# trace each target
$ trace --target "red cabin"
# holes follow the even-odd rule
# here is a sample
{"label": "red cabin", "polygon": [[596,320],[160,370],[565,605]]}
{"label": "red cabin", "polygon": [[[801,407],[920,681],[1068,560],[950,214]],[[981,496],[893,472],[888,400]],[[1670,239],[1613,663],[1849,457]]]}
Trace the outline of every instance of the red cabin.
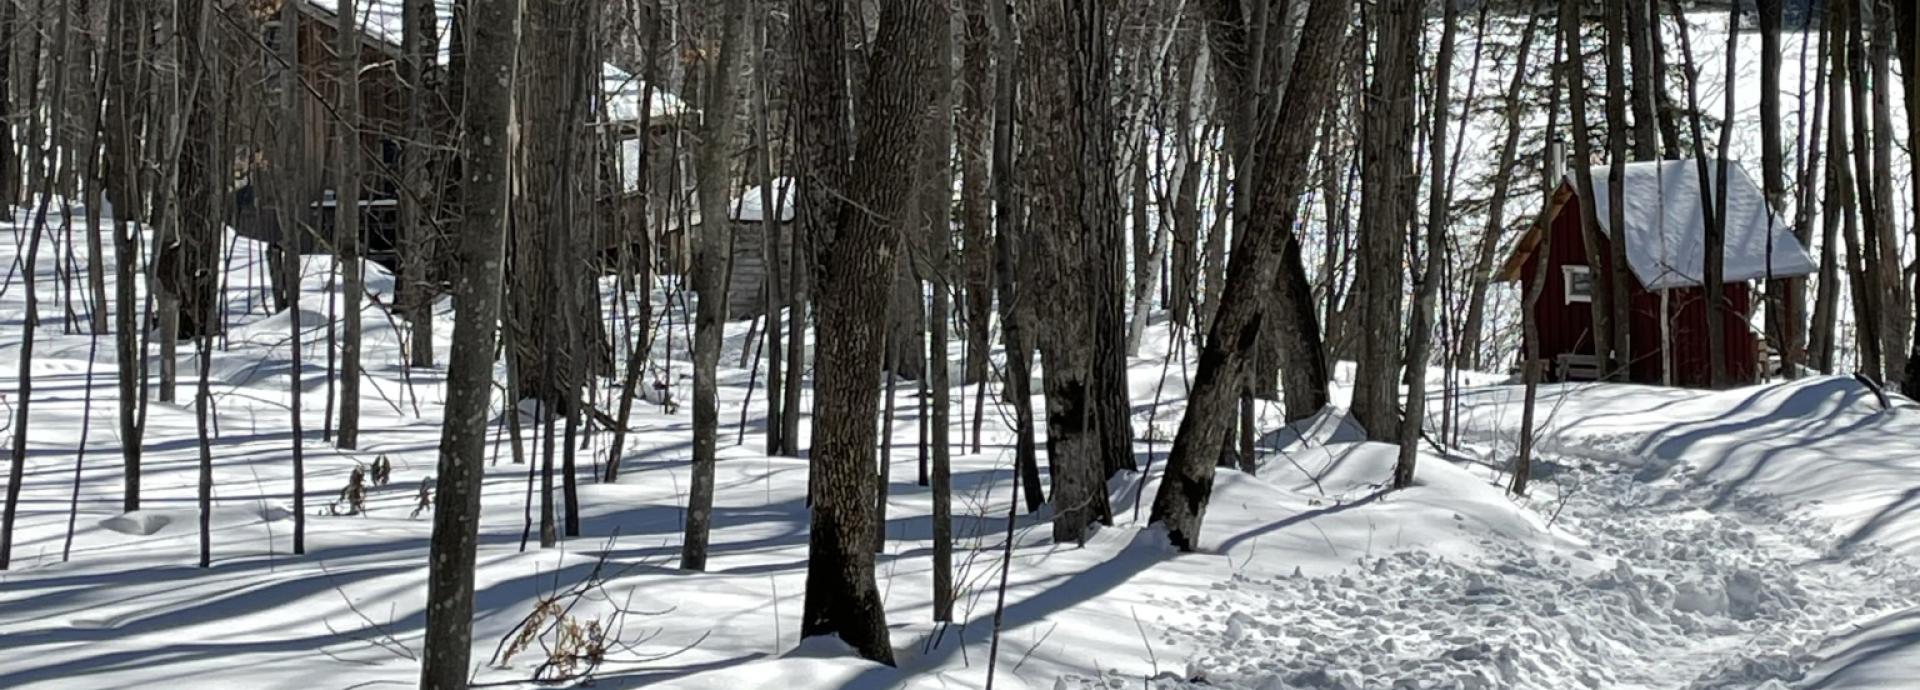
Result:
{"label": "red cabin", "polygon": [[[1710,191],[1703,195],[1697,162],[1691,160],[1629,163],[1622,184],[1627,259],[1630,345],[1626,379],[1637,383],[1706,387],[1711,382],[1707,307],[1702,280],[1704,269],[1704,209],[1716,200]],[[1597,216],[1603,237],[1598,248],[1601,266],[1589,266],[1582,232],[1581,199],[1570,176],[1562,182],[1502,267],[1497,280],[1521,282],[1523,301],[1538,279],[1546,281],[1533,313],[1539,330],[1539,356],[1548,363],[1547,376],[1558,380],[1596,378],[1592,301],[1593,290],[1606,290],[1612,267],[1608,167],[1592,169]],[[1729,384],[1757,383],[1765,369],[1761,337],[1752,326],[1755,306],[1750,283],[1756,280],[1813,274],[1817,267],[1786,224],[1770,211],[1760,190],[1737,163],[1729,163],[1724,277],[1724,352]],[[1708,164],[1710,177],[1720,174],[1717,160]],[[1538,261],[1548,261],[1543,275]]]}

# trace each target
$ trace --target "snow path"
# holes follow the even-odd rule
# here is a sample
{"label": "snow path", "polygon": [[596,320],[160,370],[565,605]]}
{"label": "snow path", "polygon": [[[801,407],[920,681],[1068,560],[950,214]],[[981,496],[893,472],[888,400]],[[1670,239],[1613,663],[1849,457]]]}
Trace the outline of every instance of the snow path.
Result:
{"label": "snow path", "polygon": [[[1904,562],[1874,548],[1835,558],[1817,535],[1766,498],[1748,498],[1710,510],[1717,494],[1692,484],[1679,472],[1658,476],[1590,465],[1562,472],[1563,500],[1535,498],[1533,509],[1554,519],[1554,527],[1589,545],[1568,555],[1547,554],[1507,540],[1480,538],[1488,556],[1453,560],[1415,550],[1359,560],[1351,570],[1321,577],[1237,575],[1204,591],[1164,602],[1166,610],[1194,612],[1153,626],[1166,643],[1199,649],[1180,679],[1168,673],[1165,686],[1251,688],[1269,690],[1370,688],[1391,677],[1395,688],[1786,688],[1777,679],[1798,680],[1812,660],[1807,650],[1828,632],[1890,610],[1920,583]],[[1100,679],[1068,677],[1073,685],[1121,687],[1129,682],[1109,674]]]}

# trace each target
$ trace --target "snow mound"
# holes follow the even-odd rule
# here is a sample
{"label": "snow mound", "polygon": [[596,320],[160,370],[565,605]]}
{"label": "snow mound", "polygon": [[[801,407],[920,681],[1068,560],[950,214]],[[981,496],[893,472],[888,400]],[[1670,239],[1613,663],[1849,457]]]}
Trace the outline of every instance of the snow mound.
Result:
{"label": "snow mound", "polygon": [[105,519],[100,522],[101,528],[114,532],[131,536],[151,536],[161,531],[174,522],[174,516],[166,513],[151,511],[136,511]]}

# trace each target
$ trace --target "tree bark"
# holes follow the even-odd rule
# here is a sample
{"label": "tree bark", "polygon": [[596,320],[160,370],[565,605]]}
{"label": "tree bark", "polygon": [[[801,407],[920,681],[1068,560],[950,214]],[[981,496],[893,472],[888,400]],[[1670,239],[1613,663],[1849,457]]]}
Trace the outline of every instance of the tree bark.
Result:
{"label": "tree bark", "polygon": [[[1314,0],[1309,8],[1287,95],[1263,121],[1258,153],[1266,158],[1247,230],[1229,270],[1231,283],[1243,285],[1272,284],[1285,261],[1289,272],[1299,265],[1299,245],[1292,232],[1299,198],[1306,185],[1307,169],[1317,123],[1330,100],[1352,3],[1341,0]],[[1226,296],[1210,328],[1189,393],[1189,405],[1167,462],[1166,474],[1155,497],[1150,520],[1166,526],[1171,544],[1183,551],[1197,549],[1200,526],[1212,487],[1215,460],[1226,431],[1220,422],[1227,417],[1263,319],[1268,317],[1254,292],[1244,291]],[[1292,304],[1305,306],[1305,315],[1312,316],[1311,290],[1289,278],[1287,284],[1300,291]],[[1311,329],[1312,342],[1318,343],[1317,322],[1310,317],[1292,328]],[[1289,415],[1293,414],[1293,381],[1288,380]],[[1311,354],[1296,352],[1287,344],[1294,356],[1320,357],[1317,347]],[[1285,305],[1275,318],[1288,316]],[[1319,377],[1322,392],[1326,378]]]}
{"label": "tree bark", "polygon": [[[1845,74],[1840,62],[1844,55],[1844,37],[1840,24],[1840,2],[1827,4],[1827,13],[1821,29],[1822,65],[1817,74],[1823,77],[1831,75],[1825,90],[1816,88],[1815,98],[1829,104],[1829,125],[1824,135],[1830,149],[1822,183],[1825,189],[1822,202],[1819,271],[1814,309],[1808,337],[1809,360],[1815,369],[1828,374],[1834,372],[1835,330],[1838,315],[1839,267],[1838,255],[1840,215],[1845,212],[1842,203],[1844,195],[1839,178],[1840,169],[1845,164],[1843,128],[1845,116],[1842,81]],[[1803,188],[1813,187],[1812,167],[1803,177]],[[1816,118],[1815,137],[1821,136]],[[1811,199],[1813,194],[1803,192],[1804,198]],[[1803,204],[1802,209],[1810,208],[1812,204]]]}
{"label": "tree bark", "polygon": [[990,160],[993,131],[992,37],[986,3],[1000,0],[966,0],[963,4],[959,110],[954,124],[961,179],[961,278],[964,284],[965,361],[961,384],[977,386],[972,433],[973,452],[980,453],[985,416],[986,385],[989,375],[993,302],[993,259]]}
{"label": "tree bark", "polygon": [[949,358],[949,317],[951,310],[950,252],[953,181],[951,152],[953,148],[953,31],[946,23],[934,26],[930,39],[935,51],[929,83],[934,93],[925,110],[916,180],[918,196],[909,219],[926,247],[927,274],[931,295],[926,356],[928,367],[926,383],[931,394],[930,413],[922,416],[930,452],[931,526],[933,545],[933,621],[951,622],[954,599],[950,420],[952,381]]}
{"label": "tree bark", "polygon": [[995,210],[994,271],[1006,361],[1004,372],[1003,392],[1015,407],[1015,463],[1029,513],[1038,511],[1046,499],[1039,477],[1031,387],[1032,342],[1026,330],[1032,307],[1024,298],[1026,272],[1019,247],[1025,221],[1022,200],[1016,198],[1018,168],[1014,154],[1014,136],[1016,95],[1020,82],[1015,76],[1019,60],[1008,5],[1002,0],[987,0],[996,53],[992,179]]}
{"label": "tree bark", "polygon": [[[910,182],[927,98],[933,96],[923,85],[936,68],[933,32],[949,30],[946,3],[888,0],[881,3],[879,25],[859,112],[861,122],[902,124],[863,128],[850,163],[833,163],[823,152],[833,152],[838,123],[830,120],[845,92],[842,85],[827,85],[819,93],[806,90],[842,58],[837,29],[819,26],[841,20],[839,1],[796,2],[793,11],[800,56],[802,129],[828,141],[802,140],[806,190],[801,198],[812,205],[804,222],[818,223],[820,245],[818,339],[821,344],[815,385],[822,409],[833,411],[815,420],[808,569],[802,636],[837,635],[864,657],[891,665],[893,658],[884,610],[874,578],[872,556],[874,429],[889,287],[900,241],[891,220],[904,212],[913,189]],[[845,203],[833,203],[831,191],[820,183],[845,178]]]}
{"label": "tree bark", "polygon": [[1612,276],[1607,274],[1606,285],[1598,284],[1603,262],[1601,253],[1602,229],[1595,213],[1595,194],[1590,163],[1593,159],[1587,107],[1587,93],[1581,23],[1583,3],[1578,0],[1562,0],[1560,21],[1567,57],[1573,64],[1567,71],[1569,85],[1567,91],[1571,114],[1574,143],[1574,160],[1571,166],[1581,204],[1582,234],[1586,263],[1594,274],[1596,283],[1591,302],[1593,328],[1590,337],[1603,377],[1612,378],[1617,375],[1613,346]]}
{"label": "tree bark", "polygon": [[693,267],[695,289],[699,296],[695,318],[693,414],[693,459],[681,569],[705,570],[710,528],[718,434],[717,368],[726,320],[732,234],[729,218],[730,160],[738,103],[734,77],[742,40],[740,33],[746,10],[744,0],[730,0],[715,9],[719,16],[708,17],[701,39],[703,59],[700,80],[703,89],[703,121],[695,152],[698,196],[703,223],[696,241]]}
{"label": "tree bark", "polygon": [[362,329],[361,307],[363,302],[364,275],[360,221],[361,180],[360,99],[359,66],[360,44],[358,24],[362,21],[356,7],[356,0],[340,0],[336,50],[338,57],[338,174],[336,184],[336,217],[334,238],[342,267],[342,336],[340,346],[339,400],[336,442],[341,449],[358,448]]}
{"label": "tree bark", "polygon": [[1874,235],[1876,279],[1875,286],[1882,316],[1881,328],[1884,381],[1899,381],[1905,378],[1907,341],[1912,328],[1907,264],[1903,260],[1894,212],[1893,129],[1891,100],[1893,80],[1890,67],[1893,39],[1893,5],[1912,3],[1874,0],[1871,15],[1861,13],[1861,22],[1870,22],[1873,28],[1867,56],[1872,73],[1870,82],[1872,118],[1871,135],[1873,161],[1870,196],[1872,200],[1868,228]]}
{"label": "tree bark", "polygon": [[1095,254],[1105,244],[1097,235],[1109,231],[1112,210],[1112,136],[1105,124],[1108,69],[1104,7],[1096,0],[1035,5],[1022,23],[1029,29],[1028,89],[1052,97],[1028,101],[1026,155],[1032,190],[1030,249],[1039,347],[1045,366],[1048,459],[1054,504],[1053,539],[1060,543],[1084,543],[1095,523],[1112,524],[1105,487],[1104,395],[1102,347],[1109,303],[1095,288],[1107,288],[1106,257]]}
{"label": "tree bark", "polygon": [[1362,113],[1362,175],[1363,195],[1357,253],[1360,264],[1354,294],[1362,309],[1352,409],[1354,417],[1371,438],[1382,442],[1397,442],[1401,423],[1399,411],[1402,354],[1400,348],[1403,256],[1401,250],[1410,225],[1418,187],[1412,161],[1414,128],[1413,79],[1417,70],[1424,6],[1423,0],[1393,0],[1380,4],[1372,16],[1376,20],[1374,70],[1366,92],[1369,105]]}
{"label": "tree bark", "polygon": [[[1894,3],[1896,10],[1893,17],[1903,80],[1903,92],[1908,113],[1907,124],[1908,142],[1920,142],[1920,119],[1912,115],[1920,109],[1920,75],[1916,75],[1915,70],[1920,68],[1920,24],[1920,10],[1913,2]],[[1912,320],[1915,326],[1904,373],[1902,392],[1911,398],[1920,398],[1920,314]],[[1920,180],[1920,158],[1909,153],[1909,163],[1913,166],[1911,180]],[[1912,186],[1914,208],[1920,208],[1920,186]],[[1920,305],[1920,294],[1915,294],[1916,305]]]}
{"label": "tree bark", "polygon": [[511,146],[509,136],[514,95],[515,59],[519,38],[520,3],[513,0],[466,0],[472,51],[467,58],[462,127],[466,152],[460,189],[462,209],[453,290],[456,312],[439,462],[420,681],[421,688],[450,689],[468,687],[475,554],[487,426],[500,299]]}
{"label": "tree bark", "polygon": [[[1491,285],[1493,265],[1505,230],[1505,210],[1515,175],[1510,174],[1515,164],[1521,131],[1521,108],[1509,106],[1505,110],[1506,131],[1501,146],[1488,209],[1488,224],[1480,239],[1475,256],[1467,307],[1460,344],[1454,366],[1461,369],[1477,370],[1486,363],[1482,356],[1488,291]],[[1530,17],[1516,52],[1514,74],[1506,92],[1504,103],[1517,104],[1530,75],[1528,71],[1535,36],[1539,34],[1544,13],[1534,13]]]}
{"label": "tree bark", "polygon": [[294,554],[305,554],[305,481],[304,474],[303,385],[302,280],[304,275],[302,251],[304,196],[300,182],[302,176],[293,163],[299,156],[301,132],[291,124],[298,122],[300,105],[306,97],[301,82],[299,51],[301,13],[294,3],[285,3],[281,10],[279,57],[283,62],[280,72],[280,116],[278,214],[282,257],[281,266],[289,331],[289,401],[290,450],[293,472]]}
{"label": "tree bark", "polygon": [[[405,314],[410,328],[408,366],[431,369],[434,361],[433,317],[434,289],[428,277],[434,243],[429,172],[428,164],[437,138],[427,116],[430,101],[426,86],[426,77],[438,50],[435,34],[437,20],[434,0],[403,0],[402,17],[403,29],[401,74],[408,112],[406,116],[407,138],[401,149],[401,173],[399,203]],[[298,64],[297,53],[291,64]]]}
{"label": "tree bark", "polygon": [[1620,2],[1607,2],[1604,9],[1606,32],[1604,52],[1607,94],[1605,103],[1608,139],[1609,181],[1609,242],[1611,271],[1607,284],[1608,291],[1609,327],[1616,380],[1630,380],[1634,356],[1631,349],[1629,289],[1632,279],[1627,258],[1628,238],[1626,231],[1624,184],[1628,136],[1625,58],[1625,11]]}
{"label": "tree bark", "polygon": [[757,147],[756,164],[761,190],[759,200],[763,213],[761,256],[766,267],[766,276],[763,282],[767,365],[767,412],[765,426],[767,454],[776,455],[788,452],[782,429],[784,394],[782,310],[787,306],[785,274],[781,249],[782,210],[790,201],[791,187],[776,187],[773,159],[772,116],[768,100],[772,48],[768,41],[768,17],[756,17],[753,21],[755,33],[753,44],[755,58],[753,92]]}
{"label": "tree bark", "polygon": [[[1434,70],[1428,129],[1428,152],[1430,173],[1428,215],[1425,230],[1425,267],[1415,275],[1414,283],[1416,295],[1406,349],[1407,389],[1405,414],[1397,431],[1399,448],[1392,484],[1397,489],[1411,486],[1415,477],[1420,438],[1424,428],[1428,362],[1430,357],[1435,306],[1444,267],[1450,200],[1449,193],[1446,124],[1450,111],[1452,63],[1455,53],[1457,5],[1448,1],[1443,11],[1443,26]],[[1478,75],[1468,74],[1470,80]]]}
{"label": "tree bark", "polygon": [[[1765,284],[1765,307],[1768,317],[1765,322],[1767,341],[1780,358],[1782,371],[1787,378],[1794,378],[1797,364],[1796,342],[1802,306],[1795,279],[1773,279],[1773,246],[1769,241],[1766,258],[1768,279]],[[1781,62],[1780,32],[1783,8],[1783,0],[1758,0],[1757,7],[1761,41],[1760,110],[1762,123],[1783,123],[1779,94]],[[1775,127],[1761,127],[1762,189],[1768,205],[1768,237],[1774,234],[1774,218],[1786,209],[1783,144]]]}

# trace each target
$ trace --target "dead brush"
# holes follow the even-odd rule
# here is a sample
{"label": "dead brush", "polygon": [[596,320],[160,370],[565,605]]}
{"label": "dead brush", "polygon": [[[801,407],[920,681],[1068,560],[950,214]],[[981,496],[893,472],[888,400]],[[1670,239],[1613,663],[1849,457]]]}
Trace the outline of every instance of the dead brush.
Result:
{"label": "dead brush", "polygon": [[[624,629],[631,615],[658,616],[673,613],[673,609],[654,611],[635,611],[629,606],[632,590],[618,602],[606,588],[607,581],[645,563],[634,563],[609,574],[607,556],[613,550],[611,537],[597,562],[585,578],[562,590],[555,591],[538,600],[531,611],[501,639],[489,665],[497,669],[508,669],[515,658],[538,653],[540,661],[529,680],[538,683],[588,681],[603,665],[649,663],[677,656],[705,641],[706,634],[678,649],[658,654],[641,654],[638,647],[655,639],[663,631],[656,629],[627,640]],[[604,614],[585,614],[587,608],[602,610]]]}
{"label": "dead brush", "polygon": [[342,487],[335,501],[330,504],[327,509],[328,513],[333,516],[352,515],[365,515],[366,474],[362,466],[357,465],[351,473],[346,485]]}

